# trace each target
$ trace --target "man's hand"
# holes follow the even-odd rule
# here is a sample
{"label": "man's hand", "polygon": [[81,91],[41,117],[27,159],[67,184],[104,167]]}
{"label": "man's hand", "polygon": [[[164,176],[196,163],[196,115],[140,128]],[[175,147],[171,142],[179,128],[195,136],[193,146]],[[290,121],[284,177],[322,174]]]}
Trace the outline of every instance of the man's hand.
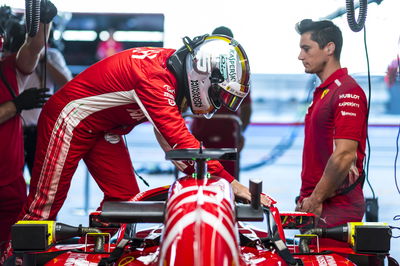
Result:
{"label": "man's hand", "polygon": [[23,110],[27,110],[35,108],[41,108],[51,95],[47,93],[50,90],[47,88],[31,88],[24,91],[13,100],[17,110],[17,113],[19,113]]}
{"label": "man's hand", "polygon": [[[245,201],[250,202],[251,200],[251,194],[248,188],[240,183],[236,180],[235,180],[231,182],[232,187],[235,197],[236,197]],[[270,206],[271,202],[272,201],[265,196],[266,195],[261,194],[261,204],[266,206]]]}
{"label": "man's hand", "polygon": [[294,210],[298,211],[307,212],[315,214],[319,218],[322,212],[323,203],[321,202],[319,202],[312,197],[307,197],[302,200],[302,202],[298,201],[297,204],[296,209]]}
{"label": "man's hand", "polygon": [[350,168],[348,176],[349,176],[349,184],[347,185],[351,185],[356,182],[360,175],[358,169],[355,164],[355,162],[353,162]]}
{"label": "man's hand", "polygon": [[240,183],[236,180],[235,180],[231,182],[232,187],[235,197],[246,201],[250,201],[251,199],[251,194],[248,188]]}

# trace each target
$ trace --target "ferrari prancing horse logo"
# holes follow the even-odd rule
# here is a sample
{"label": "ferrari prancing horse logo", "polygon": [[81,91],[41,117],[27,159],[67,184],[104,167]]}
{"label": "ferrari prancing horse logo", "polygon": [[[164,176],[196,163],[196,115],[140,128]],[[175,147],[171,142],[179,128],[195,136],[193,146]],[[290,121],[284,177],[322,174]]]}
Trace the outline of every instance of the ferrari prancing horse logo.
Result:
{"label": "ferrari prancing horse logo", "polygon": [[329,93],[329,89],[325,89],[322,94],[320,98],[321,99],[323,99],[326,95],[327,94]]}

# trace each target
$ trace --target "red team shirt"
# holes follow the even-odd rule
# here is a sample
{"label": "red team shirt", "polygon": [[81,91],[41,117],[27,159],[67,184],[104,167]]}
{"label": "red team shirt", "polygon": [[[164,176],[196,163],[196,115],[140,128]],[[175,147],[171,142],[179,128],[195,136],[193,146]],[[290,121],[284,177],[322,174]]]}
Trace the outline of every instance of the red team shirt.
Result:
{"label": "red team shirt", "polygon": [[[300,200],[310,195],[322,176],[327,163],[334,150],[334,139],[350,139],[358,142],[356,165],[360,174],[363,173],[363,160],[365,156],[366,134],[367,127],[366,123],[367,115],[367,100],[364,92],[354,79],[348,75],[346,68],[342,68],[333,73],[324,83],[317,87],[314,93],[313,101],[309,108],[305,118],[305,136],[303,153],[302,174],[301,172],[302,184],[300,194]],[[364,201],[361,183],[345,195],[338,195],[326,200],[323,207],[322,218],[327,218],[327,226],[333,226],[351,221],[361,221],[364,211]]]}
{"label": "red team shirt", "polygon": [[[22,171],[24,164],[24,154],[21,116],[17,115],[1,124],[0,125],[0,186],[5,186],[22,176]],[[15,55],[7,57],[0,65],[1,71],[14,91],[15,95],[19,94],[16,76],[16,62]],[[1,79],[0,80],[0,103],[4,103],[13,99],[13,97]]]}
{"label": "red team shirt", "polygon": [[[134,176],[132,167],[126,147],[119,135],[129,133],[133,127],[146,121],[151,122],[155,129],[157,138],[165,152],[172,149],[199,148],[199,143],[188,130],[178,107],[175,102],[177,83],[175,76],[166,68],[166,61],[176,50],[160,48],[134,48],[118,53],[95,64],[81,73],[52,96],[43,108],[38,125],[38,144],[28,203],[25,209],[25,219],[50,219],[54,218],[65,199],[71,179],[80,159],[84,159],[86,165],[105,195],[105,200],[127,200],[139,192]],[[213,175],[222,177],[230,181],[234,179],[221,165],[218,161],[208,161],[209,172]],[[187,174],[193,173],[194,169],[190,162],[177,162],[179,167]]]}
{"label": "red team shirt", "polygon": [[[26,184],[23,176],[24,156],[24,148],[21,116],[17,115],[0,124],[0,250],[4,249],[10,239],[11,226],[15,223],[26,199]],[[11,87],[15,95],[19,95],[16,68],[17,70],[15,54],[5,58],[0,64],[0,70]],[[13,99],[12,95],[4,83],[0,78],[0,104],[4,103]],[[0,260],[2,254],[0,253]]]}

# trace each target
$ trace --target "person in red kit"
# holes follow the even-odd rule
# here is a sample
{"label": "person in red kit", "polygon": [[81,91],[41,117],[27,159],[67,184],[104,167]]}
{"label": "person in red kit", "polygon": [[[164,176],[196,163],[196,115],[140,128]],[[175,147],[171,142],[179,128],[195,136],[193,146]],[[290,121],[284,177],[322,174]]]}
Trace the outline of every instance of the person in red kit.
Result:
{"label": "person in red kit", "polygon": [[[7,257],[10,248],[11,226],[16,222],[25,202],[27,196],[26,185],[23,175],[24,159],[24,150],[22,121],[20,115],[21,111],[41,107],[50,95],[47,94],[48,89],[42,88],[30,88],[23,91],[23,86],[27,78],[35,69],[39,61],[40,54],[44,47],[44,43],[48,35],[49,25],[46,26],[48,32],[43,32],[44,24],[49,24],[53,17],[57,14],[57,10],[52,3],[47,2],[48,9],[43,7],[42,3],[40,19],[41,23],[37,34],[31,37],[25,37],[21,39],[10,38],[18,30],[25,31],[24,27],[20,23],[20,19],[12,13],[11,8],[7,6],[0,7],[0,44],[4,45],[1,47],[0,74],[0,265],[2,265]],[[15,47],[19,47],[19,49],[13,50]]]}
{"label": "person in red kit", "polygon": [[118,42],[114,39],[114,31],[115,30],[111,29],[107,32],[109,33],[109,37],[107,40],[101,41],[99,43],[97,47],[96,54],[97,60],[101,60],[116,53],[123,51],[123,47],[122,43]]}
{"label": "person in red kit", "polygon": [[314,21],[307,19],[296,24],[296,31],[301,35],[300,42],[300,52],[298,59],[302,61],[306,73],[312,73],[317,75],[321,81],[321,85],[314,92],[313,100],[308,109],[305,119],[305,135],[301,177],[302,183],[296,209],[298,211],[312,212],[319,217],[318,226],[323,227],[332,227],[350,222],[361,222],[365,211],[365,202],[362,189],[363,177],[363,160],[365,155],[367,124],[367,100],[364,92],[354,79],[348,75],[347,69],[340,66],[340,55],[343,41],[340,29],[330,21]]}
{"label": "person in red kit", "polygon": [[[86,69],[54,94],[43,108],[38,123],[38,142],[29,195],[21,218],[31,220],[53,220],[65,201],[72,177],[81,159],[85,162],[91,174],[105,195],[103,201],[128,200],[139,192],[128,150],[121,135],[128,133],[137,125],[147,121],[152,123],[157,139],[164,150],[191,148],[199,148],[200,144],[189,132],[181,115],[181,110],[186,100],[194,114],[210,116],[223,105],[233,110],[237,109],[248,93],[250,71],[247,57],[242,47],[233,39],[227,37],[203,35],[192,39],[184,37],[184,46],[178,50],[162,48],[133,48],[108,57]],[[242,185],[226,172],[218,161],[208,161],[209,172],[213,175],[222,177],[231,182],[235,195],[250,200],[249,189]],[[180,161],[174,163],[187,174],[193,173],[193,166],[188,162]]]}

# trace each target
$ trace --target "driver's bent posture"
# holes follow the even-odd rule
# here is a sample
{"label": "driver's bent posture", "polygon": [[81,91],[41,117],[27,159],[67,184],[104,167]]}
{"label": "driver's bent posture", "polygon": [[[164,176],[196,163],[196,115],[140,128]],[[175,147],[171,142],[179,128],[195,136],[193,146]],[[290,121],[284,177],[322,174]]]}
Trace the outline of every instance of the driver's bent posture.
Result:
{"label": "driver's bent posture", "polygon": [[[42,220],[55,219],[66,198],[72,177],[81,159],[85,162],[91,174],[104,193],[104,201],[128,200],[139,192],[129,154],[122,135],[129,133],[135,126],[146,121],[152,123],[157,139],[164,150],[191,148],[199,148],[199,142],[189,132],[181,113],[184,104],[188,102],[194,114],[210,116],[222,105],[235,111],[249,92],[249,81],[250,71],[247,57],[241,46],[235,41],[227,37],[219,36],[202,36],[192,40],[184,38],[185,45],[179,50],[160,48],[134,48],[120,52],[93,65],[81,73],[52,96],[41,112],[38,124],[38,143],[34,168],[27,202],[21,215],[22,219]],[[250,194],[247,188],[235,180],[221,165],[218,161],[208,161],[208,169],[212,175],[222,177],[231,182],[235,195],[250,200]],[[182,171],[190,175],[194,170],[190,162],[174,162]]]}

